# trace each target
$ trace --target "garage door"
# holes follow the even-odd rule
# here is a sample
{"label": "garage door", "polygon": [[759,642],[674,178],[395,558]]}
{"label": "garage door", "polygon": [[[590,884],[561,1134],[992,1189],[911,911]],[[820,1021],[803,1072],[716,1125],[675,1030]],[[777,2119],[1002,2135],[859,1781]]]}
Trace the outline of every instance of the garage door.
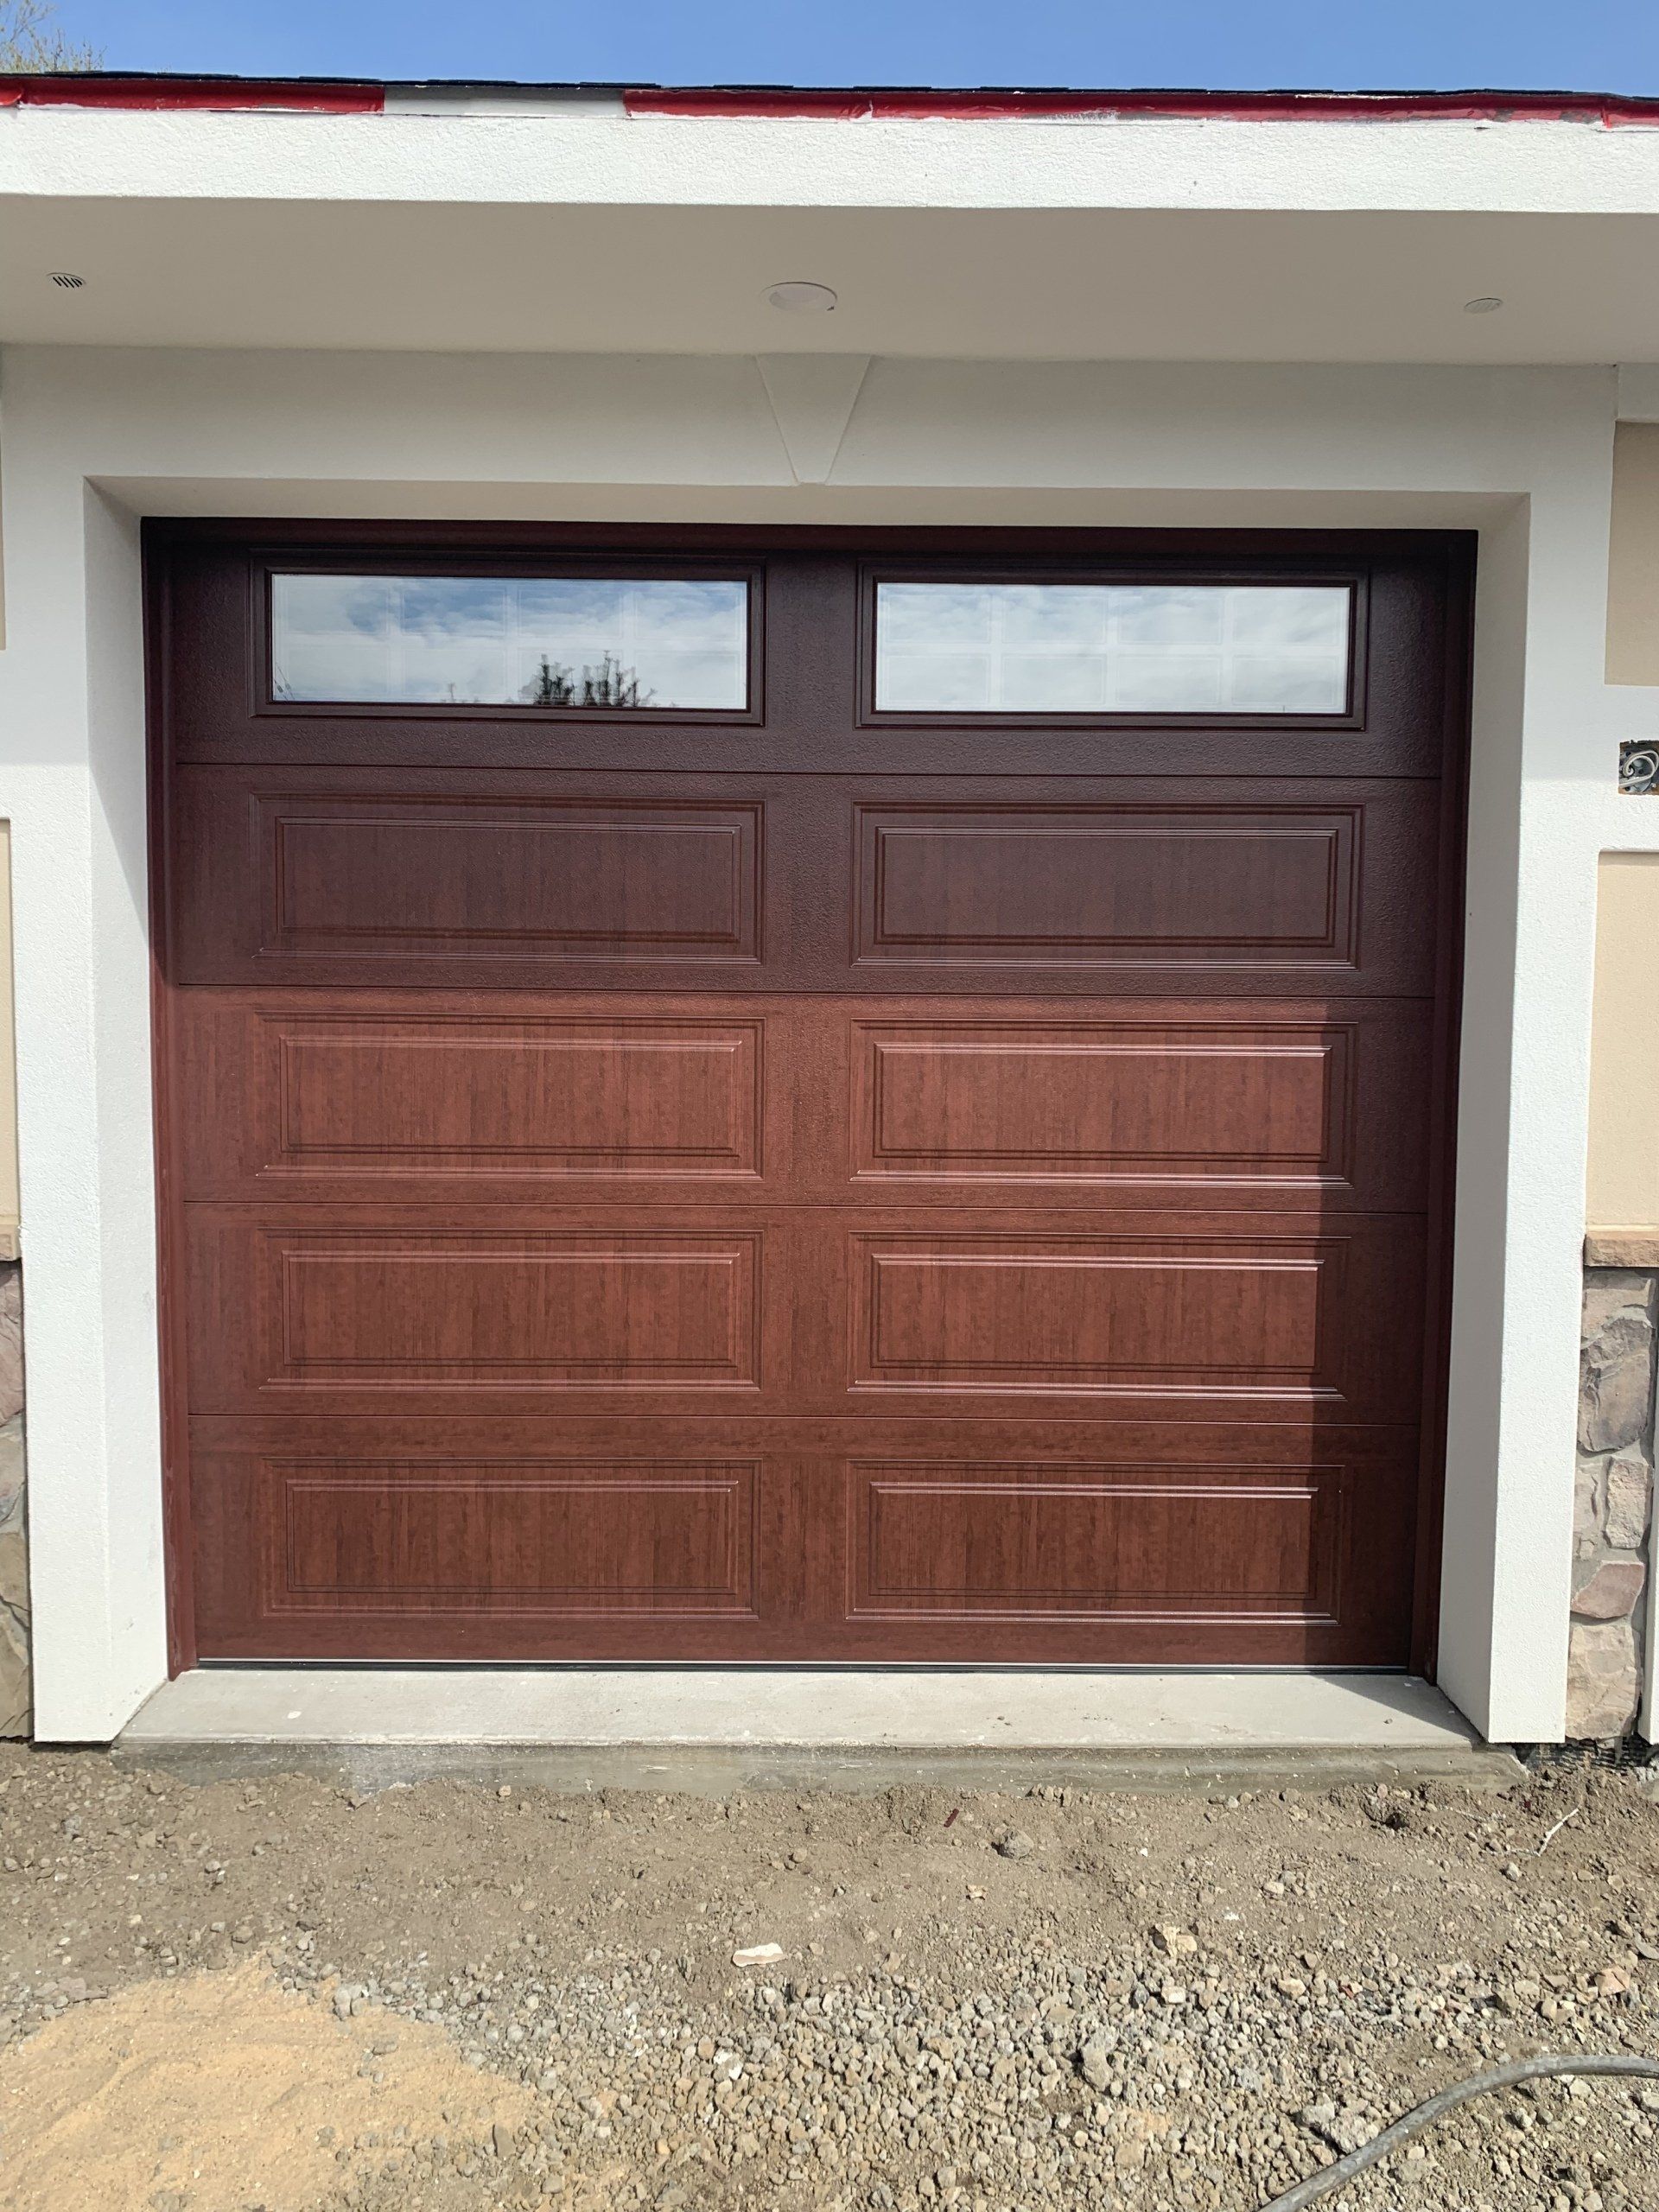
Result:
{"label": "garage door", "polygon": [[819,537],[345,537],[196,526],[153,537],[163,1277],[177,1647],[181,1657],[1405,1663],[1433,1485],[1445,1182],[1462,552],[1451,539]]}

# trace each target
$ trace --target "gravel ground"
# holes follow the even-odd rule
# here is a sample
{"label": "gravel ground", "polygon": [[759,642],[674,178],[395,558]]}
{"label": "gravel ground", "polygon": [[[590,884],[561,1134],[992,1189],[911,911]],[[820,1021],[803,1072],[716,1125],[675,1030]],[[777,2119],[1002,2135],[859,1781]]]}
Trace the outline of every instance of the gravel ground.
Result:
{"label": "gravel ground", "polygon": [[[350,2031],[353,2064],[372,2091],[400,2035],[427,2039],[470,2087],[421,2124],[330,2137],[316,2187],[296,2198],[217,2194],[211,2161],[134,2199],[157,2212],[620,2206],[1033,2212],[1058,2204],[1249,2212],[1438,2088],[1498,2060],[1546,2050],[1659,2050],[1659,1804],[1634,1777],[1557,1771],[1494,1796],[1433,1787],[1196,1799],[1039,1789],[1021,1798],[907,1789],[877,1797],[766,1794],[728,1801],[429,1783],[364,1796],[296,1777],[197,1788],[87,1754],[7,1751],[0,1756],[0,2193],[14,2129],[3,2092],[36,2034],[96,2050],[116,1994],[143,1985],[144,2018],[161,2022],[209,1976],[253,1978],[324,2040]],[[1573,2082],[1485,2100],[1330,2200],[1330,2208],[1614,2212],[1659,2207],[1659,2084]]]}

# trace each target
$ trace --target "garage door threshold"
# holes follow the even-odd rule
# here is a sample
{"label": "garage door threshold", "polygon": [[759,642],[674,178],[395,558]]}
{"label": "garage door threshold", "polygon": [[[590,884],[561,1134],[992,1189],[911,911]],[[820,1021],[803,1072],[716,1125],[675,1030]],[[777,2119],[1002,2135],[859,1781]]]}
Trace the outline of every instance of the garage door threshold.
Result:
{"label": "garage door threshold", "polygon": [[876,1790],[900,1783],[993,1789],[1050,1783],[1097,1789],[1211,1790],[1437,1778],[1502,1788],[1522,1771],[1510,1752],[1486,1745],[1439,1691],[1417,1678],[1370,1674],[546,1669],[207,1668],[179,1676],[153,1695],[118,1739],[122,1756],[199,1777],[296,1770],[369,1789],[440,1777],[576,1789],[606,1787],[717,1794],[773,1787]]}

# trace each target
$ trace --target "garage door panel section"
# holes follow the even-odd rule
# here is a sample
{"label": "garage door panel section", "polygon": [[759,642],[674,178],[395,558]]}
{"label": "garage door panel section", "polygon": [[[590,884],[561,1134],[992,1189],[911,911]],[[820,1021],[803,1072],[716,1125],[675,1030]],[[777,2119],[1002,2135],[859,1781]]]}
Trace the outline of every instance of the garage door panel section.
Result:
{"label": "garage door panel section", "polygon": [[[557,996],[499,994],[438,1008],[417,994],[245,994],[194,992],[183,1020],[179,1054],[189,1084],[209,1105],[188,1130],[187,1175],[199,1196],[258,1198],[280,1191],[331,1203],[382,1200],[393,1192],[474,1203],[499,1195],[553,1203],[573,1191],[609,1185],[632,1197],[717,1185],[740,1192],[763,1188],[766,1152],[768,1033],[787,1017],[740,1011],[728,1018],[670,1000],[659,1012],[601,999],[580,1012]],[[773,1128],[786,1135],[787,1116],[772,1115]]]}
{"label": "garage door panel section", "polygon": [[[761,1278],[763,1230],[621,1228],[520,1231],[485,1224],[451,1230],[344,1224],[327,1227],[199,1218],[191,1238],[193,1321],[209,1352],[196,1366],[195,1411],[231,1411],[269,1405],[335,1409],[409,1396],[442,1408],[549,1396],[726,1392],[753,1400],[763,1379]],[[235,1333],[213,1327],[221,1312],[245,1317]]]}
{"label": "garage door panel section", "polygon": [[194,1109],[181,1134],[187,1184],[196,1200],[274,1198],[330,1206],[393,1203],[693,1203],[709,1195],[954,1205],[1002,1194],[1024,1207],[1422,1208],[1427,1189],[1427,1133],[1411,1106],[1427,1081],[1432,1008],[1423,1003],[1367,1001],[1086,1001],[1045,1015],[1023,999],[964,1001],[944,1020],[937,999],[735,998],[727,1006],[671,995],[480,992],[455,1005],[414,991],[240,991],[220,985],[182,995],[176,1012],[176,1057]]}
{"label": "garage door panel section", "polygon": [[569,1614],[660,1610],[753,1615],[753,1522],[756,1462],[486,1461],[448,1465],[264,1460],[258,1465],[267,1611],[487,1609]]}
{"label": "garage door panel section", "polygon": [[188,769],[176,776],[180,836],[195,857],[174,885],[173,980],[189,984],[582,989],[1156,995],[1190,987],[1217,995],[1433,995],[1436,787],[1418,783],[1238,780],[1199,800],[1182,779],[951,779],[942,805],[938,778],[639,776],[548,779],[493,772],[232,770]]}
{"label": "garage door panel section", "polygon": [[855,1019],[853,1029],[853,1178],[862,1189],[911,1200],[931,1190],[953,1202],[999,1184],[1019,1191],[1023,1203],[1119,1205],[1422,1206],[1427,1185],[1427,1149],[1419,1116],[1399,1110],[1427,1080],[1428,1008],[1332,1002],[1315,1010],[1262,1005],[1249,1013],[1220,1001],[1161,1005],[1103,1003],[1035,1020],[1024,1005],[979,1019],[940,1020],[932,1002],[905,1015]]}
{"label": "garage door panel section", "polygon": [[1004,988],[1015,970],[1025,990],[1077,989],[1084,976],[1096,991],[1167,988],[1177,974],[1209,990],[1432,992],[1434,880],[1424,865],[1425,807],[1432,833],[1434,794],[1414,785],[1271,785],[1255,780],[1201,801],[1174,779],[1103,791],[1081,783],[1039,804],[1031,786],[959,786],[955,799],[860,797],[856,808],[855,987],[868,988],[880,972],[926,970],[926,988]]}
{"label": "garage door panel section", "polygon": [[[188,763],[353,761],[365,766],[535,766],[568,773],[612,766],[618,753],[615,724],[568,712],[448,715],[435,704],[407,715],[385,704],[368,716],[321,702],[270,706],[261,673],[260,606],[268,574],[296,566],[294,549],[177,543],[168,561],[174,628],[181,637],[213,639],[216,650],[177,658],[170,703],[175,757]],[[642,772],[685,766],[689,734],[704,741],[696,764],[821,770],[826,737],[858,768],[927,772],[938,767],[939,727],[859,728],[842,704],[859,655],[860,600],[868,604],[868,580],[843,550],[766,543],[753,533],[737,559],[716,556],[713,569],[755,577],[755,605],[765,604],[764,727],[720,718],[704,732],[645,717],[627,728],[627,755]],[[1423,707],[1442,683],[1446,595],[1433,562],[1374,537],[1343,548],[1325,538],[1311,572],[1296,552],[1277,563],[1282,575],[1317,581],[1327,572],[1354,580],[1365,601],[1362,726],[1344,731],[1339,767],[1333,765],[1328,731],[1267,720],[1248,731],[1251,773],[1435,776],[1441,764],[1440,733]],[[957,772],[1143,773],[1150,737],[1172,772],[1186,775],[1236,774],[1239,732],[1202,726],[982,724],[966,718],[946,728]],[[1045,533],[1034,556],[1046,568],[1147,579],[1148,541],[1114,556],[1105,532]],[[1179,563],[1183,576],[1242,580],[1236,556],[1219,548]],[[933,574],[960,563],[960,545],[935,532]],[[617,571],[615,544],[596,553],[593,573]],[[521,543],[511,565],[534,571],[536,553]],[[315,544],[308,566],[340,565]],[[1250,558],[1249,573],[1267,580],[1267,565]],[[1012,565],[1029,557],[1022,547],[1009,545]]]}
{"label": "garage door panel section", "polygon": [[624,1656],[641,1640],[649,1651],[743,1657],[801,1611],[798,1583],[806,1554],[798,1470],[746,1438],[717,1446],[652,1451],[649,1441],[603,1439],[570,1447],[543,1433],[520,1446],[487,1431],[445,1457],[426,1434],[403,1458],[382,1429],[349,1446],[330,1424],[307,1421],[240,1445],[200,1437],[195,1452],[196,1516],[207,1537],[199,1595],[204,1632],[225,1657],[280,1651],[293,1656],[577,1657],[595,1648]]}
{"label": "garage door panel section", "polygon": [[756,1176],[759,1159],[759,1025],[479,1021],[464,1016],[434,1024],[342,1014],[329,1022],[301,1024],[279,1039],[277,1161],[295,1173],[336,1171],[370,1160],[381,1169],[494,1173],[527,1168],[564,1177],[588,1173]]}
{"label": "garage door panel section", "polygon": [[1220,1619],[1244,1616],[1332,1624],[1338,1617],[1344,1531],[1343,1470],[1330,1465],[1245,1469],[968,1462],[956,1465],[901,1459],[855,1462],[847,1470],[853,1580],[849,1600],[854,1617],[994,1618],[1025,1618]]}
{"label": "garage door panel section", "polygon": [[1421,1233],[1415,1222],[1351,1217],[1326,1223],[1262,1217],[1202,1228],[1191,1217],[1144,1216],[1132,1231],[1078,1227],[1058,1217],[1018,1227],[990,1218],[973,1231],[927,1224],[887,1229],[849,1224],[849,1397],[852,1402],[1000,1398],[1039,1404],[1051,1418],[1077,1418],[1129,1406],[1173,1420],[1217,1418],[1258,1408],[1265,1418],[1305,1408],[1348,1421],[1414,1419],[1418,1352],[1409,1325],[1421,1302]]}
{"label": "garage door panel section", "polygon": [[702,799],[669,782],[658,792],[613,779],[586,790],[539,778],[411,774],[390,769],[373,779],[338,771],[184,771],[178,777],[181,824],[200,858],[176,888],[178,981],[410,982],[467,988],[579,985],[595,970],[627,970],[649,988],[652,976],[717,977],[758,968],[762,958],[764,805],[751,786]]}
{"label": "garage door panel section", "polygon": [[317,798],[301,803],[263,802],[256,832],[264,870],[262,957],[315,953],[363,958],[459,957],[476,945],[488,954],[564,959],[755,959],[758,952],[758,809],[689,811],[646,804],[576,804],[559,798],[513,804],[449,798]]}
{"label": "garage door panel section", "polygon": [[319,1420],[196,1422],[196,1517],[207,1537],[202,1621],[221,1656],[402,1656],[785,1658],[809,1644],[820,1657],[951,1661],[983,1658],[988,1637],[1005,1659],[1138,1663],[1179,1634],[1182,1656],[1283,1663],[1396,1664],[1408,1572],[1415,1442],[1410,1430],[1221,1424],[1183,1430],[1135,1423],[683,1421],[667,1451],[660,1426],[578,1420],[550,1436],[526,1421],[461,1420],[451,1444],[417,1423]]}
{"label": "garage door panel section", "polygon": [[885,807],[860,806],[860,958],[1050,964],[1211,966],[1283,962],[1351,976],[1357,955],[1356,849],[1359,809],[1253,813],[1231,806],[950,809]]}
{"label": "garage door panel section", "polygon": [[932,1440],[925,1451],[889,1430],[887,1452],[861,1449],[839,1469],[847,1526],[847,1624],[855,1640],[895,1637],[912,1656],[963,1654],[988,1634],[1028,1659],[1052,1654],[1081,1629],[1107,1660],[1132,1664],[1179,1635],[1183,1655],[1199,1661],[1232,1649],[1313,1663],[1400,1663],[1411,1568],[1409,1507],[1416,1480],[1414,1433],[1320,1426],[1312,1432],[1260,1430],[1250,1458],[1229,1452],[1236,1431],[1217,1428],[1166,1433],[1141,1458],[1116,1429],[1027,1431],[1027,1451],[996,1455],[976,1440],[970,1453],[955,1460]]}

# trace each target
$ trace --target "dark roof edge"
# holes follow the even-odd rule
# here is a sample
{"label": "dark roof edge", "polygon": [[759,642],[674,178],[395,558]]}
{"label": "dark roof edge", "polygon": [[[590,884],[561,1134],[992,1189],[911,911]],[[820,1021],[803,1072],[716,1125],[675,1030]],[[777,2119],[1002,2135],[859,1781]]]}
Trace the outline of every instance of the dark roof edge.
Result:
{"label": "dark roof edge", "polygon": [[879,88],[844,91],[757,87],[696,88],[635,87],[624,94],[630,112],[642,114],[806,116],[845,119],[876,118],[1161,117],[1262,121],[1299,119],[1408,120],[1443,118],[1500,121],[1575,120],[1606,125],[1659,123],[1659,98],[1567,92],[1480,90],[1447,92],[1211,91],[1198,89],[1052,90],[958,90]]}
{"label": "dark roof edge", "polygon": [[778,86],[677,86],[487,79],[374,80],[326,77],[268,78],[134,72],[0,74],[0,104],[182,111],[273,109],[327,114],[372,114],[422,94],[613,99],[632,115],[870,119],[1161,117],[1236,120],[1340,119],[1383,121],[1440,118],[1493,121],[1573,120],[1606,126],[1659,124],[1659,97],[1533,90],[1388,91],[899,87],[813,88]]}
{"label": "dark roof edge", "polygon": [[79,72],[59,73],[0,73],[0,106],[48,105],[142,110],[283,109],[314,113],[346,114],[379,113],[385,106],[385,86],[360,80],[327,79],[259,79],[124,73]]}

